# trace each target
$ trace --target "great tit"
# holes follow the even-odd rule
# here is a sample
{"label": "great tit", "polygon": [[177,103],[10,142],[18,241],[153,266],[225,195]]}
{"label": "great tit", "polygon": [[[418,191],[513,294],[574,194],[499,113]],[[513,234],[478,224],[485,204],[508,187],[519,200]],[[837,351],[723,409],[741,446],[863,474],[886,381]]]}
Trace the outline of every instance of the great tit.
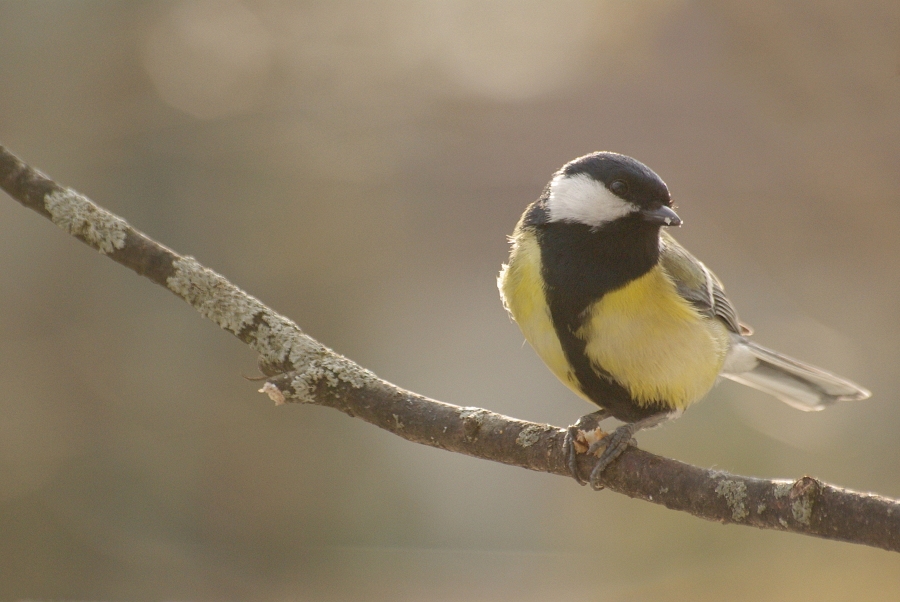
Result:
{"label": "great tit", "polygon": [[842,400],[860,400],[871,396],[867,390],[850,381],[749,341],[750,329],[742,325],[718,278],[662,228],[681,225],[666,185],[658,175],[638,160],[613,152],[597,152],[572,160],[555,173],[539,199],[526,208],[511,237],[510,262],[502,267],[498,283],[504,306],[542,360],[567,387],[601,409],[570,426],[565,444],[572,475],[582,483],[575,466],[576,441],[582,428],[610,416],[626,423],[589,447],[590,454],[606,446],[591,472],[590,483],[599,489],[601,472],[624,451],[637,431],[676,417],[707,394],[720,375],[770,394],[800,410],[815,411]]}

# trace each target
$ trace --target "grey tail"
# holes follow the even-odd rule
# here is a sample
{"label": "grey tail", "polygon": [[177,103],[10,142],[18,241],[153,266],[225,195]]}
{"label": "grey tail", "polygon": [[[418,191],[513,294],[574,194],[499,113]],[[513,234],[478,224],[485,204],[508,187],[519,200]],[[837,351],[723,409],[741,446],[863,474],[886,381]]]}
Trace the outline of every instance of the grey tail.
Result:
{"label": "grey tail", "polygon": [[743,339],[739,342],[735,341],[729,359],[733,354],[738,361],[727,361],[722,376],[772,395],[796,409],[807,411],[817,411],[840,401],[854,401],[866,399],[872,395],[869,391],[848,380],[816,367],[809,365]]}

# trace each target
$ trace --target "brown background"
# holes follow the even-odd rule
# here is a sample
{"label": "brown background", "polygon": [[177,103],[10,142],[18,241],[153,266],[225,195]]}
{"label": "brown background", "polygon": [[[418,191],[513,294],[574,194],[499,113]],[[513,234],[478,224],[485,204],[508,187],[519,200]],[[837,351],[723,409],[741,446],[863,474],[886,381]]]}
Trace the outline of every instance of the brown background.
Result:
{"label": "brown background", "polygon": [[[397,384],[446,401],[564,426],[591,408],[555,382],[502,311],[494,283],[514,222],[558,166],[577,155],[601,149],[621,151],[647,163],[668,182],[685,222],[677,237],[717,272],[759,341],[854,378],[874,391],[872,400],[807,415],[733,383],[724,383],[677,422],[640,436],[641,447],[689,462],[762,477],[815,476],[844,486],[900,497],[898,298],[900,240],[900,2],[855,2],[585,2],[195,2],[0,2],[0,142],[58,180],[76,188],[179,252],[189,253],[293,319],[315,337]],[[255,375],[253,355],[175,298],[83,246],[7,198],[0,202],[0,599],[259,600],[895,600],[900,583],[900,556],[841,543],[718,525],[566,481],[412,445],[325,408],[273,405],[240,375]]]}

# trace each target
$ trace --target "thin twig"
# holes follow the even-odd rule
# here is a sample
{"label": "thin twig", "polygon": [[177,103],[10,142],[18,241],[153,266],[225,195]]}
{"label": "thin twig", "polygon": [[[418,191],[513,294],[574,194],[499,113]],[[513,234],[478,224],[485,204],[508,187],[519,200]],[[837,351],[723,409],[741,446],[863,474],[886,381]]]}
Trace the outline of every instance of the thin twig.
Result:
{"label": "thin twig", "polygon": [[[174,293],[259,353],[260,368],[270,377],[261,390],[278,403],[293,402],[325,405],[366,421],[410,441],[541,472],[570,476],[561,447],[565,431],[553,426],[520,421],[479,408],[465,408],[432,400],[392,385],[305,335],[299,327],[190,257],[181,256],[132,228],[128,223],[73,190],[60,186],[0,146],[0,186],[13,198],[49,219],[86,244]],[[708,520],[792,532],[900,551],[900,501],[835,487],[806,476],[794,481],[755,479],[692,466],[631,447],[604,472],[602,482],[610,490],[686,512]],[[578,469],[585,477],[590,471],[592,458],[580,456]]]}

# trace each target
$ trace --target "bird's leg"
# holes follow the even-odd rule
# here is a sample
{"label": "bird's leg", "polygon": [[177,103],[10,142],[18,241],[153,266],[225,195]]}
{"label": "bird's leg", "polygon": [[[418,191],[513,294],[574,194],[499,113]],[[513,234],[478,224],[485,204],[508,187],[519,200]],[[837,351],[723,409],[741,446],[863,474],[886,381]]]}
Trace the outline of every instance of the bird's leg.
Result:
{"label": "bird's leg", "polygon": [[580,418],[572,425],[568,427],[563,445],[566,456],[568,466],[573,477],[581,485],[588,484],[579,475],[577,469],[577,456],[576,441],[580,432],[597,430],[600,421],[610,416],[606,410],[601,409],[590,414],[585,415]]}
{"label": "bird's leg", "polygon": [[604,488],[600,482],[600,478],[603,471],[624,452],[628,445],[637,442],[632,438],[640,430],[654,427],[673,417],[673,414],[662,413],[645,418],[633,423],[624,424],[608,435],[590,446],[588,453],[593,454],[602,446],[606,447],[591,472],[590,483],[594,490],[600,490]]}

